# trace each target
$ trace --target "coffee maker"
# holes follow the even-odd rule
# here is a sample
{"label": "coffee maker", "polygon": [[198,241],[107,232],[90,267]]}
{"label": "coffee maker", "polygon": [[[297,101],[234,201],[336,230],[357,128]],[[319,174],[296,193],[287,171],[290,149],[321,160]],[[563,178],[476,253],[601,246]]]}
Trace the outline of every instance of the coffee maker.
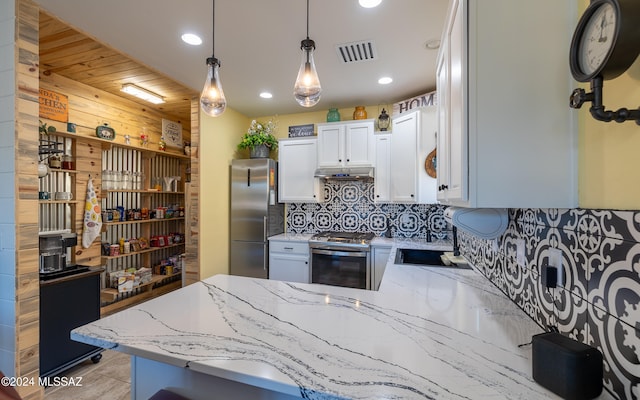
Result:
{"label": "coffee maker", "polygon": [[63,271],[75,267],[72,264],[72,248],[77,245],[77,235],[67,230],[63,231],[43,232],[39,234],[40,274],[50,274]]}

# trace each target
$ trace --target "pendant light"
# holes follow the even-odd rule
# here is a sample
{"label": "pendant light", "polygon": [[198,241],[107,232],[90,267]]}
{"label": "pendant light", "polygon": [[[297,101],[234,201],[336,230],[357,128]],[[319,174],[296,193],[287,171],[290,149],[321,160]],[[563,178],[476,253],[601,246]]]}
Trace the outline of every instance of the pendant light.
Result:
{"label": "pendant light", "polygon": [[202,111],[209,116],[216,117],[222,114],[226,108],[226,102],[219,75],[220,61],[215,56],[214,50],[215,40],[215,0],[213,0],[212,35],[212,56],[206,59],[207,68],[208,68],[207,78],[200,97],[200,103]]}
{"label": "pendant light", "polygon": [[306,39],[301,41],[302,60],[295,84],[294,89],[294,97],[299,104],[304,107],[311,107],[317,104],[320,99],[322,90],[315,66],[313,55],[315,48],[315,42],[309,38],[309,0],[307,0],[307,35]]}

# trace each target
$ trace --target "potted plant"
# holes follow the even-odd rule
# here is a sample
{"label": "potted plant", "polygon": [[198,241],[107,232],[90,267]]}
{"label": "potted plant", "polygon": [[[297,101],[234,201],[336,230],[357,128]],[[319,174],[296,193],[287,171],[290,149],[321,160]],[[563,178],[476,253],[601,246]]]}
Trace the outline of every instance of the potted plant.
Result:
{"label": "potted plant", "polygon": [[268,158],[271,150],[277,150],[278,144],[277,138],[273,134],[276,129],[276,124],[271,120],[265,123],[252,120],[251,124],[246,134],[245,133],[237,147],[239,150],[250,149],[250,158]]}

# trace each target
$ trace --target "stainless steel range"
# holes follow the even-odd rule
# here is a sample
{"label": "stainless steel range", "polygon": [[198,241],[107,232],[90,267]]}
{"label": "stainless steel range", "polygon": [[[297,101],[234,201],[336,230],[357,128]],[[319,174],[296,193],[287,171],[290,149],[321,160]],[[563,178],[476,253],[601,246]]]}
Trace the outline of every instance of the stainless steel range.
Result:
{"label": "stainless steel range", "polygon": [[316,283],[363,289],[371,289],[371,274],[370,243],[375,235],[371,233],[343,232],[322,232],[313,236],[309,241],[311,257],[311,282]]}

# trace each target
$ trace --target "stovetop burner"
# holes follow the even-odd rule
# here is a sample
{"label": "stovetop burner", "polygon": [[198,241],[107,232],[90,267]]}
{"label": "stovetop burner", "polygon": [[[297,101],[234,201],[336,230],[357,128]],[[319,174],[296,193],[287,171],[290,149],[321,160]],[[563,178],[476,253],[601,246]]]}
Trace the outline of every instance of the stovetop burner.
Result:
{"label": "stovetop burner", "polygon": [[311,237],[310,242],[314,243],[322,243],[329,245],[333,243],[338,244],[345,244],[356,245],[364,247],[369,247],[371,240],[376,236],[372,233],[350,232],[341,232],[328,231],[324,232],[318,233]]}

